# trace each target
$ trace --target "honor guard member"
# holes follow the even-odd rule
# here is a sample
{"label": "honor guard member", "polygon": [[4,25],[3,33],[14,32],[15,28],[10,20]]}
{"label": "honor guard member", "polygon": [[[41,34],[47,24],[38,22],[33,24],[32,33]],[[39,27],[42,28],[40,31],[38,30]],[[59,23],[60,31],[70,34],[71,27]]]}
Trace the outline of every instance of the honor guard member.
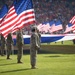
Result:
{"label": "honor guard member", "polygon": [[39,42],[40,39],[38,33],[37,27],[33,27],[31,31],[32,31],[31,37],[30,40],[30,58],[31,68],[34,69],[36,68],[36,60],[37,52],[40,48],[40,40]]}
{"label": "honor guard member", "polygon": [[38,28],[37,31],[39,38],[39,45],[41,48],[41,34]]}
{"label": "honor guard member", "polygon": [[17,36],[16,40],[18,52],[17,57],[17,63],[22,63],[21,60],[23,53],[23,46],[24,42],[23,39],[23,35],[21,30],[20,28],[17,32]]}
{"label": "honor guard member", "polygon": [[13,47],[13,42],[14,44],[12,37],[12,33],[9,33],[6,40],[8,41],[6,41],[7,47],[7,59],[10,59],[10,57]]}
{"label": "honor guard member", "polygon": [[6,48],[6,43],[5,39],[2,34],[0,34],[1,36],[1,56],[4,56],[5,46]]}

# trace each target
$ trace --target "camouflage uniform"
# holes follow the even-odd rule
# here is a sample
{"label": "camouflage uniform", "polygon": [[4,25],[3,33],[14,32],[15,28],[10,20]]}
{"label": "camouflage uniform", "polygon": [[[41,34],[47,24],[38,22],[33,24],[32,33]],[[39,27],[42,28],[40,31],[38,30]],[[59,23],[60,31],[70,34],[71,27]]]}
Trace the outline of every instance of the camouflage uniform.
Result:
{"label": "camouflage uniform", "polygon": [[39,50],[40,46],[40,40],[39,36],[37,32],[37,28],[34,27],[32,30],[32,34],[30,40],[30,56],[31,68],[33,69],[37,67],[35,67],[36,65],[36,61],[37,51]]}
{"label": "camouflage uniform", "polygon": [[23,36],[21,31],[20,29],[17,33],[17,37],[16,40],[18,52],[17,57],[17,63],[22,63],[21,60],[23,52],[23,43],[24,45]]}
{"label": "camouflage uniform", "polygon": [[39,37],[39,46],[41,46],[41,34],[37,28],[37,32]]}
{"label": "camouflage uniform", "polygon": [[13,43],[12,34],[10,32],[7,37],[7,42],[6,40],[7,44],[7,59],[10,59],[11,52],[13,48]]}
{"label": "camouflage uniform", "polygon": [[6,44],[5,39],[1,33],[1,56],[5,55],[4,54],[5,47],[6,45],[5,46],[5,42]]}

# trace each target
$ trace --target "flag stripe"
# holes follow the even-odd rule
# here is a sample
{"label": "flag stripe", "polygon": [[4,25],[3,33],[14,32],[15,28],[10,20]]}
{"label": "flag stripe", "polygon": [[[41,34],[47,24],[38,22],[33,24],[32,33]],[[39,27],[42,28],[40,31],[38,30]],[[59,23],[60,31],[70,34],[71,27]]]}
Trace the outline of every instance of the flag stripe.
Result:
{"label": "flag stripe", "polygon": [[75,20],[75,15],[70,21],[70,23],[73,23]]}
{"label": "flag stripe", "polygon": [[[32,0],[27,0],[27,1],[26,0],[21,0],[15,4],[9,10],[4,20],[3,21],[1,26],[1,32],[3,34],[4,37],[7,37],[7,35],[11,32],[13,33],[14,32],[18,30],[18,27],[19,29],[22,29],[24,26],[29,25],[35,23],[35,14],[34,14],[34,9],[33,8]],[[20,2],[21,1],[21,2]]]}
{"label": "flag stripe", "polygon": [[70,23],[72,23],[73,24],[72,29],[74,33],[75,31],[75,17],[74,15],[70,21]]}
{"label": "flag stripe", "polygon": [[5,35],[9,33],[14,26],[18,20],[17,15],[15,11],[14,6],[12,6],[8,12],[8,14],[6,16],[4,21],[2,22],[1,27],[1,31],[3,35]]}
{"label": "flag stripe", "polygon": [[62,25],[57,26],[53,25],[55,26],[52,26],[51,31],[51,33],[59,30],[62,30]]}
{"label": "flag stripe", "polygon": [[30,9],[28,10],[23,12],[19,15],[18,16],[19,19],[17,23],[15,28],[14,29],[13,27],[13,32],[18,30],[16,28],[22,28],[27,25],[29,25],[35,23],[35,18],[34,9]]}

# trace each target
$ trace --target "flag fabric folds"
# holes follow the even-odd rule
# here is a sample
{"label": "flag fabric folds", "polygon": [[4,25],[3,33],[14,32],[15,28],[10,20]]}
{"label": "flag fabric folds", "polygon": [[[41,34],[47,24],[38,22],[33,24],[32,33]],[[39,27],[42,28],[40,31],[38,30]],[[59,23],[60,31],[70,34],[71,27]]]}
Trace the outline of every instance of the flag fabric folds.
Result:
{"label": "flag fabric folds", "polygon": [[[75,39],[75,34],[64,34],[66,35],[62,34],[63,35],[59,34],[60,35],[56,34],[41,34],[41,43],[45,43],[58,42],[71,40]],[[30,44],[30,36],[32,35],[23,35],[24,43],[25,44]],[[14,44],[15,46],[16,44],[16,35],[13,36]]]}
{"label": "flag fabric folds", "polygon": [[70,23],[72,23],[73,24],[72,29],[75,34],[75,17],[74,15],[70,21]]}
{"label": "flag fabric folds", "polygon": [[1,32],[1,23],[4,19],[8,11],[8,9],[7,5],[4,5],[0,11],[0,34]]}
{"label": "flag fabric folds", "polygon": [[51,26],[50,33],[54,32],[53,31],[53,26],[55,26],[55,21],[53,20],[49,22],[50,26]]}
{"label": "flag fabric folds", "polygon": [[6,36],[7,38],[7,36],[10,32],[14,32],[18,30],[18,29],[22,29],[24,26],[29,25],[35,23],[35,16],[33,7],[32,2],[32,0],[20,0],[16,3],[15,1],[15,4],[11,7],[10,8],[6,16],[4,21],[2,22],[1,31],[3,32],[1,32],[5,38]]}
{"label": "flag fabric folds", "polygon": [[16,0],[12,3],[14,4],[9,8],[7,15],[6,15],[4,20],[2,21],[1,25],[0,29],[1,27],[1,32],[5,38],[6,38],[8,34],[13,30],[11,29],[15,26],[13,25],[16,25],[17,20],[18,21],[16,12],[15,11],[14,5],[16,4]]}
{"label": "flag fabric folds", "polygon": [[48,33],[52,33],[63,29],[62,26],[62,24],[60,20],[56,21],[56,23],[53,19],[52,21],[46,22],[43,23],[38,25],[38,27],[39,31],[47,33],[48,31]]}
{"label": "flag fabric folds", "polygon": [[37,27],[41,33],[43,31],[43,27],[42,23],[37,26]]}
{"label": "flag fabric folds", "polygon": [[50,32],[50,28],[51,28],[49,23],[45,23],[47,24],[43,24],[43,32],[48,33]]}
{"label": "flag fabric folds", "polygon": [[70,21],[70,23],[75,24],[75,17],[74,15]]}
{"label": "flag fabric folds", "polygon": [[18,23],[17,21],[15,28],[14,26],[13,31],[17,31],[15,30],[20,29],[24,27],[25,26],[30,25],[35,23],[35,16],[33,7],[32,0],[20,0],[15,6],[15,10],[18,16]]}
{"label": "flag fabric folds", "polygon": [[54,21],[54,22],[51,26],[51,33],[58,31],[63,29],[62,24],[60,20],[56,21]]}
{"label": "flag fabric folds", "polygon": [[[0,11],[0,32],[4,37],[8,37],[7,36],[10,32],[13,33],[15,32],[19,29],[21,29],[26,26],[29,25],[35,24],[35,15],[33,7],[32,0],[19,0],[17,3],[16,0],[14,0],[15,2],[13,4],[9,9],[8,11],[7,5],[4,5],[2,9]],[[38,29],[42,32],[48,33],[46,32],[52,33],[63,29],[62,24],[63,23],[59,20],[55,21],[56,20],[53,20],[49,22],[45,22],[38,25]],[[75,16],[73,16],[71,20],[68,22],[70,22],[66,27],[66,29],[64,33],[65,33],[69,32],[73,30],[74,33],[75,31]]]}
{"label": "flag fabric folds", "polygon": [[49,32],[50,28],[50,24],[47,22],[40,24],[36,27],[38,28],[40,32],[45,33]]}
{"label": "flag fabric folds", "polygon": [[50,26],[49,22],[44,22],[46,23],[42,23],[37,26],[37,28],[38,28],[40,32],[44,33],[48,33],[50,30]]}
{"label": "flag fabric folds", "polygon": [[[7,5],[4,5],[0,11],[0,21],[2,20],[3,17],[7,14],[8,11],[8,8]],[[1,22],[0,22],[1,23]]]}
{"label": "flag fabric folds", "polygon": [[66,30],[63,32],[66,33],[73,31],[72,30],[72,24],[70,22],[67,26],[66,24]]}
{"label": "flag fabric folds", "polygon": [[14,6],[12,6],[9,10],[5,18],[5,20],[0,24],[2,25],[1,28],[1,32],[5,38],[10,32],[11,32],[13,27],[15,26],[18,21],[17,15],[15,11]]}

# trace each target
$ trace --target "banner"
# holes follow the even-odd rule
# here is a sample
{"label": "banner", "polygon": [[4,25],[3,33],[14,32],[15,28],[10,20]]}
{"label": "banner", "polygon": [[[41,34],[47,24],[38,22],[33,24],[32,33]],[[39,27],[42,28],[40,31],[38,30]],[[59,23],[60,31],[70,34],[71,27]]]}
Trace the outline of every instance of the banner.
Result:
{"label": "banner", "polygon": [[[41,37],[41,43],[46,43],[57,42],[64,41],[71,40],[75,39],[75,34],[57,34],[59,35],[55,34],[57,35],[51,34],[52,35],[48,34],[42,34]],[[23,35],[24,43],[25,44],[30,44],[30,35]],[[13,36],[14,44],[15,46],[16,44],[16,35]]]}

